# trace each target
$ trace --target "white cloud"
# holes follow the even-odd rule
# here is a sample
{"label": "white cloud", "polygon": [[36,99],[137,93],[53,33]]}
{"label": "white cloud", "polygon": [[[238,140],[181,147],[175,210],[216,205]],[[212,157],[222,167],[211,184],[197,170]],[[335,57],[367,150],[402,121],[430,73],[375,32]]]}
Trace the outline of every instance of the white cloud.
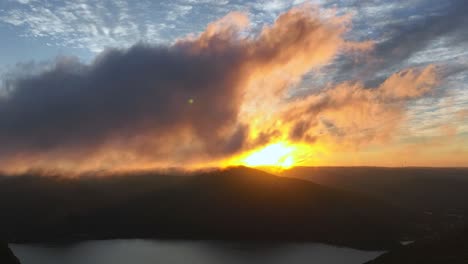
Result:
{"label": "white cloud", "polygon": [[130,8],[126,1],[121,0],[117,1],[106,1],[98,2],[87,0],[79,0],[63,4],[52,5],[45,1],[37,1],[31,2],[26,6],[18,6],[12,9],[6,10],[0,13],[0,22],[16,26],[20,30],[20,34],[26,37],[36,37],[48,38],[47,42],[53,45],[82,48],[86,48],[94,52],[100,52],[106,47],[123,47],[128,46],[138,41],[145,40],[148,36],[155,40],[157,32],[154,25],[149,21],[142,25],[139,19],[138,10]]}
{"label": "white cloud", "polygon": [[16,1],[22,4],[27,4],[33,1],[31,0],[18,0]]}

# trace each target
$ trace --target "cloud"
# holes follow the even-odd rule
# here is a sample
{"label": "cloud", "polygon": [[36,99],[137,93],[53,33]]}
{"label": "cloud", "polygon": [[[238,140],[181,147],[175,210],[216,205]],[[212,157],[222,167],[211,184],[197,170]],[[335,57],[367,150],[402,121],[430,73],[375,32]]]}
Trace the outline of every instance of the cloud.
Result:
{"label": "cloud", "polygon": [[285,121],[290,132],[290,139],[296,141],[308,141],[312,143],[319,141],[339,148],[354,147],[365,144],[387,141],[398,135],[397,131],[405,116],[408,103],[434,92],[435,88],[439,82],[435,66],[429,66],[423,69],[408,69],[392,75],[379,86],[374,88],[366,87],[361,83],[346,82],[300,99],[296,99],[288,103],[283,111],[281,119]]}
{"label": "cloud", "polygon": [[[32,38],[42,38],[51,46],[86,49],[94,53],[98,53],[109,47],[129,47],[137,41],[157,42],[161,43],[172,41],[175,36],[169,36],[166,31],[170,30],[174,31],[174,20],[186,15],[192,7],[178,4],[161,4],[145,2],[133,3],[124,0],[112,1],[100,1],[80,0],[68,2],[57,2],[51,3],[41,0],[27,2],[22,0],[23,4],[15,6],[8,6],[4,9],[0,6],[0,22],[15,26],[23,37]],[[164,13],[159,10],[165,8]],[[157,10],[152,12],[148,10]]]}
{"label": "cloud", "polygon": [[464,110],[459,110],[457,113],[457,117],[459,121],[463,121],[468,119],[468,109],[462,109]]}
{"label": "cloud", "polygon": [[27,4],[31,2],[31,0],[18,0],[16,1],[22,4]]}
{"label": "cloud", "polygon": [[[221,158],[238,152],[255,144],[250,136],[252,111],[256,114],[268,110],[254,105],[262,100],[272,106],[308,71],[332,60],[341,49],[347,49],[355,44],[343,40],[342,36],[347,30],[348,17],[321,18],[318,10],[304,8],[292,10],[281,15],[273,25],[266,27],[255,36],[243,34],[249,25],[247,16],[241,13],[232,13],[218,21],[210,24],[200,35],[187,37],[167,46],[154,46],[138,44],[128,49],[110,49],[100,54],[91,65],[83,64],[75,59],[60,58],[52,68],[42,73],[11,80],[8,95],[0,99],[0,162],[3,168],[19,169],[42,167],[82,170],[101,168],[137,168],[178,165]],[[255,142],[267,142],[272,131],[261,131],[264,138]]]}
{"label": "cloud", "polygon": [[[445,57],[454,55],[459,50],[463,50],[464,44],[468,39],[465,33],[465,29],[468,25],[468,20],[463,11],[468,8],[467,2],[463,0],[451,0],[441,5],[438,1],[407,1],[407,11],[397,10],[392,10],[393,15],[381,13],[382,5],[373,6],[368,3],[364,2],[359,10],[375,9],[380,11],[363,22],[367,24],[379,23],[376,29],[380,37],[375,46],[372,56],[373,60],[365,64],[359,64],[352,60],[345,59],[335,66],[336,78],[340,80],[351,78],[358,78],[365,81],[367,85],[378,85],[390,74],[403,67],[418,66],[441,62]],[[443,42],[445,52],[441,52],[441,47],[436,46],[438,42]],[[364,30],[369,31],[369,27],[364,27]],[[391,3],[395,6],[402,7],[398,4]],[[409,12],[411,16],[407,17]]]}

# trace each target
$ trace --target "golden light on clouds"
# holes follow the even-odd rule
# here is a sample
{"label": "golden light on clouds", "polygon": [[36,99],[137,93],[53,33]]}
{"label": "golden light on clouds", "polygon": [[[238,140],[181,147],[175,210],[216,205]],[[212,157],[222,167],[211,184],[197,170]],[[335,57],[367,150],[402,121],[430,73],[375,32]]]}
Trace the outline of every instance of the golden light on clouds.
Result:
{"label": "golden light on clouds", "polygon": [[410,102],[432,94],[439,81],[436,66],[402,70],[392,74],[374,87],[367,87],[361,80],[348,80],[324,85],[300,95],[294,95],[295,88],[302,82],[305,75],[320,69],[340,56],[350,56],[371,51],[375,44],[371,39],[361,42],[347,41],[344,36],[349,30],[351,22],[350,16],[323,15],[320,10],[309,6],[292,9],[280,15],[274,23],[254,32],[249,31],[250,23],[247,14],[236,12],[209,24],[204,32],[181,39],[172,45],[162,47],[137,45],[125,51],[111,50],[100,55],[91,65],[69,62],[58,63],[50,72],[17,82],[10,96],[0,106],[4,111],[0,113],[0,167],[5,170],[25,170],[36,167],[76,171],[99,170],[129,170],[168,167],[198,168],[206,166],[229,166],[234,165],[288,167],[300,165],[320,165],[333,159],[334,153],[351,153],[346,157],[351,161],[355,155],[351,152],[372,144],[390,144],[399,134]]}

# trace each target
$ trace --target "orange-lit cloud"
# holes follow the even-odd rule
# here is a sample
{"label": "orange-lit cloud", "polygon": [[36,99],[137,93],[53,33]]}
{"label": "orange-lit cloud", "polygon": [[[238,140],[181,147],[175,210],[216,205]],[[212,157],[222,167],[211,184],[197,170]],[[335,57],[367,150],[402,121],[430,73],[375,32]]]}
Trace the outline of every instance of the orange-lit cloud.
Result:
{"label": "orange-lit cloud", "polygon": [[[286,144],[284,149],[293,151],[290,146],[305,145],[319,149],[353,146],[391,139],[404,119],[406,102],[430,94],[438,82],[435,66],[422,69],[409,69],[392,75],[378,87],[365,87],[360,83],[345,82],[302,97],[291,96],[291,92],[305,74],[333,61],[336,56],[369,51],[374,47],[373,41],[357,42],[346,41],[343,37],[350,27],[350,16],[325,16],[309,5],[283,13],[272,25],[266,25],[259,33],[249,32],[249,20],[245,14],[236,12],[208,25],[205,31],[197,36],[191,35],[167,47],[139,44],[127,50],[109,50],[99,55],[91,65],[85,65],[72,60],[58,61],[53,68],[39,75],[20,78],[14,81],[6,97],[0,98],[0,166],[6,170],[24,170],[32,168],[60,169],[76,171],[99,169],[117,170],[124,169],[144,169],[173,166],[195,167],[228,164],[237,157],[272,144]],[[279,157],[290,166],[290,157]]]}
{"label": "orange-lit cloud", "polygon": [[300,98],[287,104],[282,118],[289,123],[291,128],[290,137],[294,140],[304,140],[313,142],[318,139],[325,140],[347,145],[357,145],[363,143],[370,143],[374,141],[389,139],[395,133],[398,126],[404,118],[405,111],[408,100],[418,98],[431,92],[438,83],[435,66],[430,66],[422,70],[409,69],[392,75],[378,87],[365,87],[360,83],[343,83],[311,95],[305,98]]}

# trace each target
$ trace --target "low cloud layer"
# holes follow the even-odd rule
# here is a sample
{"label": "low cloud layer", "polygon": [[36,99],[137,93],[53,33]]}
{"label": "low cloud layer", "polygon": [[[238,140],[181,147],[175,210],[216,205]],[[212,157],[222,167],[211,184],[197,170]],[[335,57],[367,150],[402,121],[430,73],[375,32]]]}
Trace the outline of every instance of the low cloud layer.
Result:
{"label": "low cloud layer", "polygon": [[90,65],[68,58],[59,59],[53,67],[39,74],[27,75],[10,80],[4,89],[8,92],[0,98],[0,166],[7,171],[40,168],[79,170],[102,169],[137,169],[168,166],[189,166],[217,161],[278,140],[287,140],[314,144],[319,140],[336,142],[351,135],[367,134],[352,142],[362,142],[372,138],[390,138],[403,118],[407,101],[428,95],[437,84],[436,70],[432,66],[422,70],[413,69],[394,74],[378,87],[368,88],[359,83],[344,83],[304,97],[290,97],[291,90],[305,74],[331,62],[336,56],[368,51],[374,47],[371,41],[358,43],[345,41],[343,36],[349,28],[349,17],[323,13],[306,6],[283,13],[273,25],[266,26],[258,33],[249,32],[249,19],[245,14],[234,12],[211,24],[200,35],[186,37],[169,46],[153,46],[141,43],[125,50],[114,49],[103,52]]}

